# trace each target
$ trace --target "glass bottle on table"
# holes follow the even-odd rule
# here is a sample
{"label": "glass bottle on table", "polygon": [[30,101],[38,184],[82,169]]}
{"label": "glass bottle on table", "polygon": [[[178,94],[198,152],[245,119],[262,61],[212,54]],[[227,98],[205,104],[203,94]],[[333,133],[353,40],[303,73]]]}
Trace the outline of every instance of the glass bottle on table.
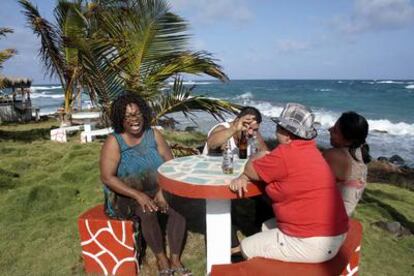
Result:
{"label": "glass bottle on table", "polygon": [[228,140],[225,146],[223,153],[222,165],[222,169],[224,174],[233,174],[234,162],[233,157],[233,153],[231,149],[230,142],[230,140]]}
{"label": "glass bottle on table", "polygon": [[239,149],[239,158],[242,159],[246,159],[247,157],[247,150],[248,146],[247,133],[246,131],[242,131],[241,133],[241,137],[240,138],[238,147]]}

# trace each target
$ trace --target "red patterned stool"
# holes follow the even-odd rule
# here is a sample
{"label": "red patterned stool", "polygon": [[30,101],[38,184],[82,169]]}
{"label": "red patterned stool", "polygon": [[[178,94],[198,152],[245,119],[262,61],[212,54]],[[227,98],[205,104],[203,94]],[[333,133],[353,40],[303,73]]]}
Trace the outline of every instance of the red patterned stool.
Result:
{"label": "red patterned stool", "polygon": [[327,276],[336,275],[352,276],[358,274],[358,267],[360,259],[360,251],[362,236],[362,226],[359,221],[352,219],[350,222],[350,227],[345,241],[338,253],[333,259],[323,263],[313,264],[284,262],[275,260],[260,258],[253,258],[249,260],[234,264],[212,265],[211,276],[220,276],[224,275],[229,276],[239,276],[258,275],[262,276],[285,275]]}
{"label": "red patterned stool", "polygon": [[82,255],[84,262],[85,271],[88,273],[97,273],[107,275],[137,275],[139,271],[139,266],[136,257],[136,252],[134,246],[134,229],[132,221],[127,221],[117,220],[109,218],[105,215],[103,205],[98,205],[82,214],[78,219],[78,224],[82,249]]}

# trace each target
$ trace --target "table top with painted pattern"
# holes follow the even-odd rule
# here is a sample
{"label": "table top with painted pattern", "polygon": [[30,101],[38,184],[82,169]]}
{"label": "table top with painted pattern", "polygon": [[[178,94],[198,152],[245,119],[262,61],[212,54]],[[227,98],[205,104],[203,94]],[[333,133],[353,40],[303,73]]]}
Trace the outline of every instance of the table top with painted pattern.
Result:
{"label": "table top with painted pattern", "polygon": [[226,185],[225,180],[230,180],[239,176],[247,161],[247,160],[234,159],[234,169],[233,174],[224,174],[222,170],[222,157],[216,157],[201,155],[195,155],[191,156],[183,157],[170,160],[159,167],[158,172],[164,176],[184,183],[196,185]]}

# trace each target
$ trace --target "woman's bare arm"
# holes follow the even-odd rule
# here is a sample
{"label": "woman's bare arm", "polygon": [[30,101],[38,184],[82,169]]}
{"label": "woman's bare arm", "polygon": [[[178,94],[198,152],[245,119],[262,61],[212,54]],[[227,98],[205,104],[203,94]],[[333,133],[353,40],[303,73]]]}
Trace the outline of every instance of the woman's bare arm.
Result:
{"label": "woman's bare arm", "polygon": [[159,130],[155,129],[153,129],[158,151],[164,161],[167,161],[173,159],[173,155],[171,150],[169,146],[162,135]]}
{"label": "woman's bare arm", "polygon": [[332,149],[324,150],[323,155],[328,164],[335,175],[336,179],[340,181],[344,181],[346,179],[350,172],[350,168],[351,164],[349,162],[348,158],[344,152],[340,150],[335,148],[330,148]]}

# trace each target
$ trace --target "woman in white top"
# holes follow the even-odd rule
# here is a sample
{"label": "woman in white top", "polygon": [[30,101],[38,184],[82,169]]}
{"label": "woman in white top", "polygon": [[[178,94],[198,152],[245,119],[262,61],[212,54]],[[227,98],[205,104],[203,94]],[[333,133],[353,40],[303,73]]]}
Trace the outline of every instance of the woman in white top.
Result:
{"label": "woman in white top", "polygon": [[324,156],[336,176],[337,184],[342,196],[348,216],[350,216],[356,207],[361,197],[366,185],[367,175],[367,163],[370,162],[369,147],[366,143],[369,128],[367,120],[363,116],[351,111],[342,114],[333,127],[329,128],[330,136],[330,142],[333,148],[324,152]]}

